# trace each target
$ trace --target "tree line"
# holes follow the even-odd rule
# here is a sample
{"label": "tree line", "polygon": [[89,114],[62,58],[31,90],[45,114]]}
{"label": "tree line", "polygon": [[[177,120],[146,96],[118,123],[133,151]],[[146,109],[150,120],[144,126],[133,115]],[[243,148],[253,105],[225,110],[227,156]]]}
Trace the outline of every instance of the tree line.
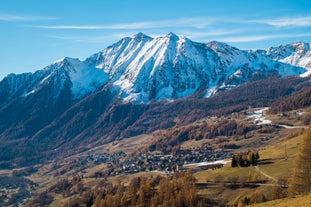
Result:
{"label": "tree line", "polygon": [[311,191],[311,130],[310,128],[304,133],[302,142],[300,145],[296,160],[295,167],[293,171],[292,176],[289,181],[289,195],[293,196],[310,193]]}
{"label": "tree line", "polygon": [[302,91],[303,92],[296,93],[290,96],[277,101],[271,104],[269,111],[270,113],[275,114],[283,112],[285,112],[302,108],[306,107],[311,106],[311,89],[309,88]]}
{"label": "tree line", "polygon": [[184,142],[188,140],[193,140],[210,139],[214,138],[218,136],[241,136],[245,138],[248,132],[259,128],[260,127],[254,124],[244,123],[239,123],[233,119],[225,119],[225,118],[213,123],[202,122],[204,123],[194,125],[190,125],[179,127],[174,127],[161,132],[150,144],[148,150],[153,151],[153,150],[166,151],[171,151],[174,147],[178,146]]}
{"label": "tree line", "polygon": [[181,172],[177,172],[171,177],[164,177],[160,176],[150,177],[136,177],[132,179],[128,185],[120,182],[115,185],[106,180],[101,180],[94,188],[86,188],[82,183],[81,177],[75,177],[71,179],[63,179],[53,186],[33,199],[29,206],[38,206],[49,205],[53,200],[51,196],[55,193],[60,194],[65,198],[67,197],[68,201],[62,206],[67,207],[77,207],[81,206],[92,207],[155,207],[159,206],[174,207],[200,207],[207,206],[207,200],[198,196],[195,181],[191,171],[185,171]]}

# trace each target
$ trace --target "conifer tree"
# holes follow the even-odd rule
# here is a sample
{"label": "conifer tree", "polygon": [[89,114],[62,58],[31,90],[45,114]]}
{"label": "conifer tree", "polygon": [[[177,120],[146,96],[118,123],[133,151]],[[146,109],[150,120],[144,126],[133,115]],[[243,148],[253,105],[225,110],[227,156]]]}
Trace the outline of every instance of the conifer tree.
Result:
{"label": "conifer tree", "polygon": [[290,195],[296,195],[305,194],[311,192],[311,129],[307,129],[304,135],[302,143],[301,142],[296,161],[296,165],[292,175],[292,177],[290,181],[289,190]]}

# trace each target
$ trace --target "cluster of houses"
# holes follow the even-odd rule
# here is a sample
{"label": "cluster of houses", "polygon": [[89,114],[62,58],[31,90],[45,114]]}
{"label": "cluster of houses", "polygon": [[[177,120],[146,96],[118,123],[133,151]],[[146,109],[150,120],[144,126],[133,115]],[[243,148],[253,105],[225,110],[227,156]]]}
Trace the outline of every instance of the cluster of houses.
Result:
{"label": "cluster of houses", "polygon": [[125,158],[127,154],[122,151],[118,151],[120,152],[110,153],[96,153],[90,154],[88,158],[87,157],[86,162],[91,162],[95,164],[106,163],[116,164],[120,162],[119,161]]}
{"label": "cluster of houses", "polygon": [[[95,177],[109,176],[113,175],[126,174],[133,174],[138,172],[153,171],[159,171],[168,175],[172,174],[173,172],[187,168],[187,165],[191,163],[200,163],[207,162],[224,159],[232,156],[232,154],[223,150],[216,152],[213,148],[206,146],[201,147],[197,147],[192,149],[182,149],[178,150],[172,154],[166,154],[159,152],[150,152],[142,154],[138,156],[133,157],[129,159],[116,159],[110,159],[110,162],[104,162],[108,164],[108,169],[104,172],[99,172],[95,174]],[[109,161],[102,158],[96,158],[97,161]],[[124,156],[125,158],[125,153],[119,152],[120,158]],[[207,169],[210,167],[206,167],[203,169]]]}

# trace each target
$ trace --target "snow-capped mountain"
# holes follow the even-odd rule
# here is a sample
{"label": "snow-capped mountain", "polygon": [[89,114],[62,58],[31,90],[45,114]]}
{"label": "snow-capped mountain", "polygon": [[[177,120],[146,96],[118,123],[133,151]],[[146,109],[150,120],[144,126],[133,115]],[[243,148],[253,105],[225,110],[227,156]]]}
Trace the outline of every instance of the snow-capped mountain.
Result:
{"label": "snow-capped mountain", "polygon": [[308,70],[308,71],[300,76],[304,76],[302,77],[309,76],[311,73],[311,56],[310,43],[298,42],[294,42],[293,44],[289,44],[284,46],[282,45],[278,47],[271,47],[267,49],[266,54],[270,57],[277,61],[296,66],[304,68]]}
{"label": "snow-capped mountain", "polygon": [[[241,86],[243,92],[235,93],[233,98],[225,92],[223,96],[213,96],[208,103],[207,97],[222,91],[227,91],[251,80],[258,80],[270,76],[277,77],[307,75],[310,70],[310,44],[300,42],[289,45],[254,51],[240,50],[227,44],[215,41],[207,43],[200,43],[192,41],[188,38],[171,33],[164,36],[153,38],[140,33],[132,37],[127,37],[82,61],[78,59],[68,58],[63,58],[42,69],[32,73],[18,74],[11,74],[0,81],[0,161],[13,159],[26,154],[33,158],[46,157],[46,154],[61,153],[60,149],[73,152],[98,143],[111,141],[120,137],[128,137],[155,130],[174,126],[177,120],[188,120],[188,114],[196,114],[200,117],[209,113],[210,108],[227,107],[222,101],[228,96],[230,105],[236,97],[241,98],[235,103],[239,104],[252,98],[253,90],[255,95],[264,94],[262,99],[289,95],[295,88],[288,85],[287,80],[278,86],[278,81],[274,80],[274,87],[267,88],[271,95],[265,95],[266,91],[255,91],[263,88],[255,81],[253,86]],[[292,78],[289,83],[298,84],[306,79]],[[240,97],[244,94],[249,94],[247,98]],[[284,91],[275,93],[285,87]],[[264,84],[270,85],[267,79]],[[162,102],[157,100],[171,100]]]}
{"label": "snow-capped mountain", "polygon": [[276,73],[282,76],[295,75],[305,72],[305,69],[295,67],[275,61],[266,55],[251,51],[243,51],[223,43],[215,42],[211,42],[206,44],[194,42],[187,38],[170,33],[163,37],[152,38],[140,33],[131,38],[125,38],[98,54],[97,53],[96,67],[103,69],[104,72],[110,75],[110,82],[119,87],[121,98],[127,101],[149,102],[152,98],[156,100],[163,99],[173,99],[188,96],[195,93],[200,88],[204,88],[207,95],[213,94],[220,89],[236,87],[242,83],[257,76],[268,76],[269,73]]}
{"label": "snow-capped mountain", "polygon": [[[68,86],[74,99],[79,99],[107,85],[113,86],[119,92],[119,96],[126,102],[134,101],[147,103],[151,100],[169,99],[170,100],[184,97],[194,94],[200,89],[204,91],[206,96],[212,95],[218,91],[237,86],[249,80],[265,77],[273,74],[283,76],[300,75],[311,69],[310,45],[300,42],[276,48],[270,48],[266,51],[244,51],[216,41],[210,42],[206,44],[194,42],[187,38],[170,33],[166,36],[154,38],[139,33],[132,38],[127,37],[83,61],[70,58],[64,58],[33,74],[11,75],[4,79],[0,84],[7,86],[1,88],[2,97],[27,96],[36,92],[45,84],[53,82],[51,97],[57,98],[64,85]],[[2,102],[7,100],[0,100]]]}
{"label": "snow-capped mountain", "polygon": [[41,89],[44,85],[49,84],[54,84],[49,92],[51,97],[57,98],[62,90],[67,85],[70,89],[74,98],[78,98],[82,97],[86,94],[93,92],[100,87],[107,83],[108,75],[101,70],[97,68],[93,67],[86,61],[83,62],[77,59],[68,58],[66,57],[59,60],[48,66],[42,70],[37,71],[34,73],[27,73],[18,75],[12,74],[6,77],[0,82],[1,88],[0,93],[3,92],[7,93],[7,96],[0,96],[4,98],[9,98],[15,96],[23,96],[25,97],[35,93]]}

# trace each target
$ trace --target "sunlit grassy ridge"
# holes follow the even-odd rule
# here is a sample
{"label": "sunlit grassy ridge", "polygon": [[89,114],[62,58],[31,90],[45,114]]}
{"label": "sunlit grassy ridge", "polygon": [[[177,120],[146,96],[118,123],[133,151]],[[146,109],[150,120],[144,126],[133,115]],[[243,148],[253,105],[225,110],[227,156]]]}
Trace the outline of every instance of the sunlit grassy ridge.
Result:
{"label": "sunlit grassy ridge", "polygon": [[[213,181],[218,182],[223,182],[227,183],[217,187],[201,190],[199,192],[202,196],[206,195],[210,198],[217,198],[217,202],[223,202],[227,204],[237,205],[240,199],[246,196],[251,198],[252,202],[262,202],[266,200],[276,199],[273,197],[277,190],[277,181],[281,179],[286,180],[290,177],[291,172],[295,165],[295,161],[299,145],[302,139],[302,136],[298,130],[294,135],[278,140],[271,145],[259,151],[260,159],[258,166],[261,171],[272,178],[270,178],[261,173],[253,166],[247,167],[240,167],[232,168],[230,163],[219,169],[213,170],[202,171],[195,173],[195,176],[199,182]],[[260,183],[262,182],[268,185],[248,186],[242,183],[256,182]],[[230,188],[230,183],[235,183],[233,182],[239,183],[237,187]],[[288,205],[284,204],[284,206],[310,206],[306,204],[296,205]],[[277,203],[281,200],[276,200],[274,204],[278,207]],[[282,189],[286,192],[286,187]],[[261,207],[261,204],[257,205]]]}
{"label": "sunlit grassy ridge", "polygon": [[296,197],[297,198],[288,198],[276,200],[271,201],[254,205],[251,206],[256,207],[293,207],[310,207],[311,205],[311,194],[308,194],[308,195]]}

